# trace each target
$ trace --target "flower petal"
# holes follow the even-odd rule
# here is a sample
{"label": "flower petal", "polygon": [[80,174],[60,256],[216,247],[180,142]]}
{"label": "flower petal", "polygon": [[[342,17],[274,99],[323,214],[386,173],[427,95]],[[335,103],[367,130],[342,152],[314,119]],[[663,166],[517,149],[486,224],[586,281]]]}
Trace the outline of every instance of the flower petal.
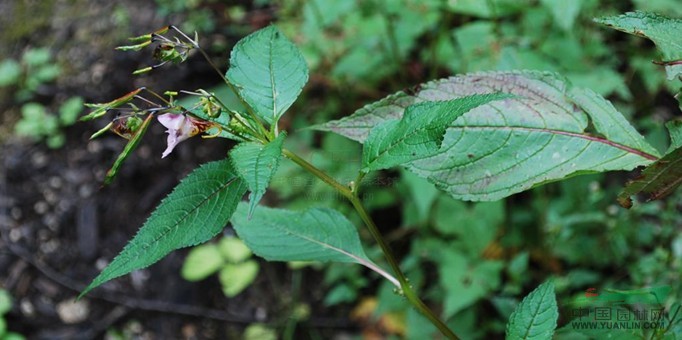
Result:
{"label": "flower petal", "polygon": [[180,114],[166,113],[157,117],[158,121],[164,126],[170,130],[180,130],[186,123],[186,118],[184,115]]}

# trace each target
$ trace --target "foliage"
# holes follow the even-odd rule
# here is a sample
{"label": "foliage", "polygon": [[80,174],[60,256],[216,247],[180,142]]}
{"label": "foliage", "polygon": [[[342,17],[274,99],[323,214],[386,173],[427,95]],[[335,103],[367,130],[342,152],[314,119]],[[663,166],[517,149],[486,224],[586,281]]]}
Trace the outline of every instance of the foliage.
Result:
{"label": "foliage", "polygon": [[[620,60],[590,20],[597,13],[615,12],[619,7],[597,8],[593,2],[542,1],[542,7],[515,1],[387,1],[385,6],[372,2],[309,0],[298,15],[289,1],[282,4],[280,24],[259,30],[235,44],[222,90],[183,92],[200,98],[199,104],[177,104],[173,93],[156,108],[137,108],[133,115],[152,117],[160,110],[195,118],[217,131],[208,133],[239,142],[226,160],[215,162],[231,172],[212,187],[240,183],[231,193],[227,209],[210,232],[202,232],[207,213],[168,234],[179,238],[197,232],[196,240],[207,241],[230,219],[238,235],[255,254],[273,261],[309,260],[359,263],[387,279],[378,284],[376,314],[400,315],[408,327],[388,332],[417,338],[440,332],[451,338],[453,328],[461,338],[484,338],[507,331],[508,338],[551,335],[556,326],[559,305],[563,314],[588,286],[621,287],[673,284],[673,296],[679,296],[681,287],[669,269],[682,265],[682,240],[671,227],[682,222],[674,208],[681,196],[673,192],[668,206],[647,205],[629,212],[614,206],[618,181],[598,173],[613,170],[629,170],[642,165],[670,164],[659,156],[668,136],[651,121],[642,136],[627,120],[634,117],[646,123],[640,100],[668,90],[663,75],[641,62],[651,54],[642,48],[627,60]],[[167,225],[176,225],[155,213],[121,254],[87,289],[131,270],[151,264],[167,252],[192,242],[166,242]],[[324,277],[330,288],[326,301],[329,305],[354,301],[375,278],[364,275],[359,267],[329,266]],[[402,212],[388,237],[404,255],[398,264],[366,208]],[[291,108],[315,115],[315,129],[332,131],[362,143],[362,147],[334,136],[324,136],[308,160],[298,154],[316,143],[310,130],[292,132],[291,127],[310,127],[303,115],[284,114]],[[308,79],[308,66],[328,84],[328,92],[358,87],[358,92],[320,102],[302,90]],[[318,123],[345,106],[406,87],[413,76],[421,83],[363,107],[347,118]],[[224,264],[213,246],[196,250],[209,258],[192,276],[201,279]],[[289,209],[254,208],[268,187],[287,204]],[[190,209],[205,199],[203,183],[187,179],[175,191],[196,192],[196,201],[187,203]],[[420,73],[440,74],[443,70],[471,73],[424,83]],[[172,193],[157,210],[181,209],[181,194]],[[129,103],[128,98],[98,105],[93,116]],[[520,303],[518,297],[551,272],[555,282],[542,284]],[[323,183],[337,192],[314,200],[326,208],[310,208],[311,195],[323,193]],[[159,241],[161,251],[139,263],[142,251]],[[320,183],[294,183],[305,171],[321,179]],[[628,82],[618,68],[629,68],[643,84]],[[627,282],[618,282],[609,270],[617,266],[627,273]],[[443,307],[439,316],[421,302],[419,295]],[[181,45],[202,52],[195,40],[185,37]],[[247,189],[251,191],[250,204],[236,204]],[[525,191],[504,201],[471,203],[452,200],[498,200]],[[369,233],[357,233],[353,225],[363,221]],[[375,181],[397,175],[389,185],[376,185]],[[364,248],[369,235],[379,246]],[[680,330],[672,328],[656,335],[674,334]],[[664,186],[679,177],[672,171]],[[677,130],[673,130],[673,151],[677,146]],[[182,32],[170,25],[164,32]],[[142,45],[153,42],[141,36]],[[511,71],[525,68],[543,71]],[[408,309],[405,300],[417,309]]]}
{"label": "foliage", "polygon": [[255,260],[251,259],[252,254],[248,247],[237,237],[224,237],[216,244],[212,243],[208,243],[192,248],[186,259],[181,271],[183,278],[189,281],[199,281],[217,272],[219,273],[219,277],[224,293],[227,297],[233,297],[239,294],[251,284],[255,279],[259,271],[259,265]]}
{"label": "foliage", "polygon": [[553,282],[549,281],[542,284],[538,287],[522,300],[510,317],[505,336],[509,339],[547,339],[552,338],[559,314],[554,289]]}
{"label": "foliage", "polygon": [[72,97],[61,102],[56,113],[51,113],[45,105],[32,101],[36,97],[40,87],[47,83],[54,81],[61,73],[60,67],[52,60],[51,51],[47,48],[28,49],[23,55],[20,62],[12,59],[6,59],[0,62],[0,87],[13,87],[15,91],[14,96],[16,101],[20,103],[25,102],[21,108],[21,118],[16,124],[14,128],[15,133],[20,136],[28,137],[38,142],[44,141],[51,148],[61,148],[65,142],[65,136],[63,130],[67,127],[74,124],[82,111],[83,101],[81,97]]}
{"label": "foliage", "polygon": [[12,300],[10,295],[8,291],[0,288],[0,340],[22,340],[25,338],[23,336],[17,333],[8,331],[8,326],[7,322],[4,317],[12,308]]}
{"label": "foliage", "polygon": [[130,272],[153,264],[175,249],[191,246],[207,241],[222,230],[237,206],[239,200],[245,191],[245,185],[232,169],[228,159],[205,164],[189,175],[175,189],[157,208],[137,234],[123,250],[93,282],[82,291],[81,296],[105,282]]}

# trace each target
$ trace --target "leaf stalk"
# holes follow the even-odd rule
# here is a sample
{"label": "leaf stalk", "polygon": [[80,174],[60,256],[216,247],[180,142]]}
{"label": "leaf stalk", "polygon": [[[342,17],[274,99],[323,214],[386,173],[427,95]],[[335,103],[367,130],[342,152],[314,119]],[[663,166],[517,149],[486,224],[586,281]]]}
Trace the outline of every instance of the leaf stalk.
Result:
{"label": "leaf stalk", "polygon": [[[352,190],[348,187],[338,182],[316,167],[297,155],[287,149],[283,149],[284,156],[290,159],[297,164],[329,185],[349,200],[367,227],[370,233],[381,249],[387,262],[395,274],[401,289],[403,295],[412,305],[416,309],[421,313],[445,336],[449,339],[460,339],[448,327],[419,297],[400,268],[396,259],[392,251],[382,236],[378,228],[371,217],[367,212],[357,194],[357,187]],[[358,181],[354,186],[359,186],[362,176],[359,176]]]}

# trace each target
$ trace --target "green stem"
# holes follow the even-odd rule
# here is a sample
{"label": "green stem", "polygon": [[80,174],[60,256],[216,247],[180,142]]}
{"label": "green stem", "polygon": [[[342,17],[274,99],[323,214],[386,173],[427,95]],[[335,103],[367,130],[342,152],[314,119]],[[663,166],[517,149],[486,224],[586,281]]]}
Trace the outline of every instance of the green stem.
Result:
{"label": "green stem", "polygon": [[349,188],[339,183],[334,179],[316,167],[292,152],[286,149],[282,150],[284,156],[288,158],[332,187],[345,197],[349,199],[353,198],[353,194]]}
{"label": "green stem", "polygon": [[[381,249],[390,267],[394,271],[399,283],[403,294],[407,300],[435,326],[436,326],[443,335],[450,339],[459,339],[438,317],[434,312],[430,310],[418,296],[409,283],[407,278],[401,270],[396,259],[387,243],[385,241],[376,225],[361,203],[356,190],[351,190],[347,187],[339,183],[322,171],[289,150],[284,149],[283,154],[288,158],[332,187],[349,200],[367,227],[370,233]],[[358,180],[362,180],[361,176]]]}

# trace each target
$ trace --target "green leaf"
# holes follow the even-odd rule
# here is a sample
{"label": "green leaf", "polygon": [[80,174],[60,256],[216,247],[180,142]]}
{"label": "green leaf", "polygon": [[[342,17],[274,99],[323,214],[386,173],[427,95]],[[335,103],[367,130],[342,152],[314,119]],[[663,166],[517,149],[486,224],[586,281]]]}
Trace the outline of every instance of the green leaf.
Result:
{"label": "green leaf", "polygon": [[246,186],[233,170],[229,159],[206,163],[192,172],[163,200],[134,237],[121,252],[93,281],[80,295],[81,297],[94,288],[112,279],[153,264],[175,249],[196,245],[207,241],[222,230],[232,215],[239,201],[246,191]]}
{"label": "green leaf", "polygon": [[5,314],[11,310],[12,306],[12,299],[8,291],[4,289],[0,289],[0,316],[4,315]]}
{"label": "green leaf", "polygon": [[665,197],[677,189],[682,183],[682,123],[679,121],[671,121],[666,124],[670,134],[671,140],[671,145],[666,155],[644,169],[639,177],[633,180],[628,182],[623,190],[619,195],[617,199],[620,205],[626,208],[632,207],[632,201],[631,196],[638,195],[646,195],[646,201],[657,200]]}
{"label": "green leaf", "polygon": [[444,297],[444,314],[446,318],[449,318],[497,289],[501,284],[500,274],[505,264],[501,261],[473,261],[467,257],[467,255],[459,251],[451,249],[445,249],[440,252],[438,260],[441,286],[445,289],[446,293]]}
{"label": "green leaf", "polygon": [[251,250],[247,247],[243,241],[236,237],[225,237],[220,240],[218,247],[223,258],[232,263],[237,263],[242,262],[246,260],[252,256]]}
{"label": "green leaf", "polygon": [[189,281],[199,281],[204,279],[219,270],[224,265],[224,260],[218,247],[214,244],[204,244],[195,247],[190,251],[185,261],[181,270],[181,274],[183,278]]}
{"label": "green leaf", "polygon": [[0,64],[0,87],[11,85],[17,83],[21,75],[21,66],[18,62],[13,59],[4,59]]}
{"label": "green leaf", "polygon": [[114,162],[111,168],[106,173],[104,181],[104,185],[107,185],[111,183],[117,174],[119,169],[125,161],[136,148],[139,143],[146,132],[154,116],[153,114],[149,114],[145,119],[142,124],[128,142],[122,151]]}
{"label": "green leaf", "polygon": [[0,318],[0,338],[4,338],[4,334],[5,335],[7,330],[7,326],[6,322],[4,318]]}
{"label": "green leaf", "polygon": [[84,103],[83,99],[80,97],[71,97],[63,103],[59,108],[59,113],[60,121],[63,126],[69,126],[75,123],[78,119],[78,117],[83,109]]}
{"label": "green leaf", "polygon": [[49,48],[45,47],[40,48],[32,48],[28,50],[23,54],[22,58],[22,62],[30,66],[36,66],[43,65],[48,63],[52,57]]}
{"label": "green leaf", "polygon": [[573,27],[575,21],[578,16],[583,0],[573,0],[569,1],[559,0],[541,0],[541,2],[551,13],[555,23],[564,31],[570,31]]}
{"label": "green leaf", "polygon": [[526,0],[488,0],[484,1],[476,0],[449,0],[447,4],[448,9],[453,12],[476,16],[484,18],[494,18],[499,16],[503,16],[519,12],[531,6],[530,1]]}
{"label": "green leaf", "polygon": [[337,211],[329,209],[315,208],[300,212],[262,207],[253,214],[251,220],[247,216],[248,209],[245,203],[240,203],[232,219],[232,223],[239,236],[255,254],[269,261],[306,261],[359,263],[380,274],[394,283],[398,282],[370,260],[364,252],[356,229],[350,221]]}
{"label": "green leaf", "polygon": [[596,22],[627,33],[647,38],[654,42],[662,54],[663,58],[661,62],[665,67],[669,81],[673,79],[682,72],[682,41],[679,36],[682,36],[682,19],[677,19],[669,18],[658,14],[638,11],[636,12],[629,12],[618,16],[604,17],[595,19]]}
{"label": "green leaf", "polygon": [[12,332],[8,332],[3,335],[2,340],[25,340],[25,337],[22,335],[18,333]]}
{"label": "green leaf", "polygon": [[282,132],[275,140],[265,145],[254,142],[247,142],[241,143],[232,149],[230,153],[230,158],[235,169],[239,175],[247,184],[251,193],[249,197],[250,201],[249,216],[251,216],[256,206],[264,194],[274,173],[276,172],[282,155],[282,147],[286,134]]}
{"label": "green leaf", "polygon": [[240,40],[231,52],[230,67],[226,74],[227,79],[236,86],[241,97],[254,109],[256,114],[270,124],[274,124],[295,101],[308,79],[308,68],[300,52],[294,44],[290,41],[274,26],[270,26],[254,33]]}
{"label": "green leaf", "polygon": [[228,263],[220,270],[219,279],[222,285],[223,293],[228,297],[234,297],[240,293],[254,281],[259,271],[259,264],[254,260],[250,260],[240,263]]}
{"label": "green leaf", "polygon": [[553,282],[547,281],[539,286],[527,296],[523,300],[512,314],[506,328],[506,339],[551,339],[557,324],[558,312]]}
{"label": "green leaf", "polygon": [[243,337],[244,340],[277,340],[278,338],[276,331],[263,324],[252,323],[245,329]]}
{"label": "green leaf", "polygon": [[360,109],[350,116],[313,127],[318,130],[331,131],[363,143],[373,127],[386,121],[400,119],[408,106],[422,102],[450,100],[476,94],[504,92],[518,97],[489,103],[471,110],[452,122],[447,130],[438,154],[407,164],[407,169],[435,184],[454,198],[468,200],[496,200],[541,184],[584,173],[617,170],[630,170],[637,166],[648,164],[657,159],[658,153],[607,100],[592,91],[574,86],[564,78],[554,73],[534,71],[509,71],[467,74],[427,83],[406,92],[399,92]]}
{"label": "green leaf", "polygon": [[409,106],[400,120],[392,120],[386,121],[373,128],[365,141],[363,151],[363,167],[362,171],[367,172],[385,169],[436,155],[439,151],[446,129],[456,119],[472,109],[495,100],[510,98],[508,94],[488,94],[484,95],[474,95],[443,102],[429,102],[419,103]]}

